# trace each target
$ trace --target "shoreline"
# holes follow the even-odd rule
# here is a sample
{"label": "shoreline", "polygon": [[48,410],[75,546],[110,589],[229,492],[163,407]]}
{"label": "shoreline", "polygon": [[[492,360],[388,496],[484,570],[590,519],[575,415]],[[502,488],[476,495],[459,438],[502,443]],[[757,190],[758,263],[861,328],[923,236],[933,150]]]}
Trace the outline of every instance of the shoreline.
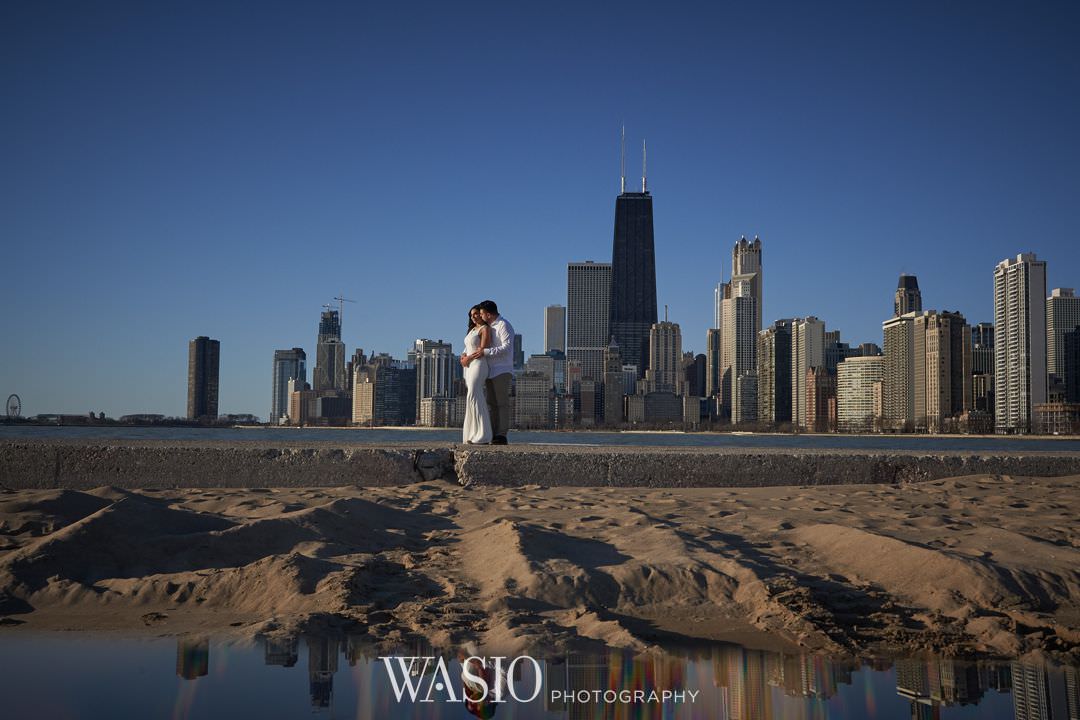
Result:
{"label": "shoreline", "polygon": [[[525,433],[625,435],[678,435],[710,437],[725,436],[764,437],[849,438],[937,440],[962,439],[966,438],[998,440],[1007,442],[1048,441],[1080,442],[1080,434],[1041,434],[949,433],[915,433],[783,432],[774,431],[736,430],[670,429],[590,428],[578,427],[574,428],[512,429],[510,437],[518,433]],[[177,430],[225,430],[363,431],[372,430],[411,433],[460,432],[460,427],[439,427],[394,425],[366,426],[314,425],[298,426],[290,425],[244,424],[213,426],[147,424],[82,424],[60,425],[49,423],[9,422],[0,417],[0,427],[54,429],[58,428],[120,430],[144,429]]]}

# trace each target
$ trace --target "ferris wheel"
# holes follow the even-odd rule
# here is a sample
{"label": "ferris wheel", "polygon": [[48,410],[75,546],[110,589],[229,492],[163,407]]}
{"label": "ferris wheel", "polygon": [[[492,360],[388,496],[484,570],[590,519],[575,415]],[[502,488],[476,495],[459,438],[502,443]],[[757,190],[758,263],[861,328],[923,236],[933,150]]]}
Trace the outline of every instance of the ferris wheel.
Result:
{"label": "ferris wheel", "polygon": [[18,395],[12,393],[7,400],[6,406],[7,418],[16,418],[20,417],[21,411],[21,401]]}

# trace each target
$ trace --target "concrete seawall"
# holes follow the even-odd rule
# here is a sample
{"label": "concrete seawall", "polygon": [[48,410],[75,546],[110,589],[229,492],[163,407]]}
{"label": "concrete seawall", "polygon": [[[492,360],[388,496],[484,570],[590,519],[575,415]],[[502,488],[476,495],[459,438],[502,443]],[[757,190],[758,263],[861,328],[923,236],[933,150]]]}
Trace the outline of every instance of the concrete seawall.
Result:
{"label": "concrete seawall", "polygon": [[469,485],[615,486],[620,487],[734,487],[914,482],[961,475],[982,474],[1028,476],[1080,475],[1080,452],[1020,452],[998,453],[834,450],[806,451],[751,449],[537,446],[482,447],[449,446],[435,447],[419,443],[377,447],[334,445],[159,441],[106,442],[51,440],[0,442],[0,486],[12,489],[49,488],[83,489],[107,485],[127,488],[214,487],[392,486],[439,479]]}

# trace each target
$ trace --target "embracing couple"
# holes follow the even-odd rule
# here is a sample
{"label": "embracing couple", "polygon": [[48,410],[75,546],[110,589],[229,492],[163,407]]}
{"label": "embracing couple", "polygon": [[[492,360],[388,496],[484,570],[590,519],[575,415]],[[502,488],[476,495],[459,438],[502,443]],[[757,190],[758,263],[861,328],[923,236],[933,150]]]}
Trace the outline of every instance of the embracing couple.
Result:
{"label": "embracing couple", "polygon": [[510,395],[513,366],[514,329],[507,320],[500,315],[496,303],[486,299],[469,310],[468,333],[464,341],[464,350],[460,359],[467,388],[466,407],[463,431],[463,442],[471,444],[507,445],[507,433],[511,424]]}

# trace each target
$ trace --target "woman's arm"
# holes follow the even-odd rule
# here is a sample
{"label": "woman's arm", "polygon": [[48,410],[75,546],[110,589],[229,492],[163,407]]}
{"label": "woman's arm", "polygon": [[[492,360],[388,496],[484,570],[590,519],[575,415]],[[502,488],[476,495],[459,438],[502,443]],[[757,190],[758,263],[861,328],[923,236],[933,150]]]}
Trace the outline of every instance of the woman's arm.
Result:
{"label": "woman's arm", "polygon": [[483,325],[480,330],[480,343],[478,349],[482,350],[490,347],[491,335],[491,330],[489,326]]}

